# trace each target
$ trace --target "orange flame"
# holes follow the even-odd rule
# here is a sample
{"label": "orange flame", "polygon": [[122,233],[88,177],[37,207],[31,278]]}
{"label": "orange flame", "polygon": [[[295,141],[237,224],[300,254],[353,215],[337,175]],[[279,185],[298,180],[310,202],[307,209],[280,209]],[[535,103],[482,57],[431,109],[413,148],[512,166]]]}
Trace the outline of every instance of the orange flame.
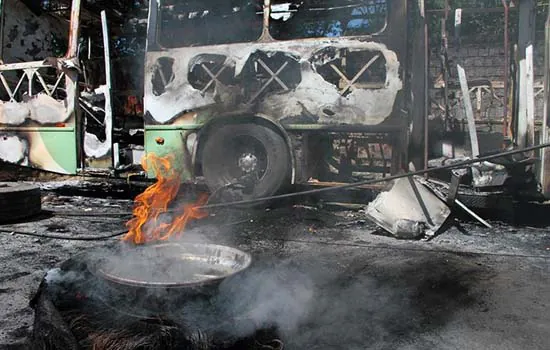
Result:
{"label": "orange flame", "polygon": [[[142,193],[136,197],[133,212],[133,218],[127,222],[126,226],[129,230],[122,240],[140,244],[168,239],[173,236],[178,237],[183,233],[188,222],[194,219],[200,219],[207,216],[206,212],[198,208],[206,203],[208,196],[204,194],[200,195],[197,201],[192,204],[186,203],[169,212],[168,206],[177,196],[181,183],[180,172],[173,168],[173,156],[160,157],[152,153],[148,153],[141,161],[143,168],[146,172],[150,166],[158,181],[149,187]],[[171,219],[169,213],[173,214]]]}

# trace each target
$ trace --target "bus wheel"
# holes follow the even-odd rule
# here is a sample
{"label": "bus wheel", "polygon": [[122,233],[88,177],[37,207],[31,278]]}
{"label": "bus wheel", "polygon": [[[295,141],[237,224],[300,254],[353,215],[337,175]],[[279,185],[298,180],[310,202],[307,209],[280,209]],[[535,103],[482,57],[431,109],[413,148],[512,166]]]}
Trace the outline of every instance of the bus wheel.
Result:
{"label": "bus wheel", "polygon": [[[257,124],[247,123],[245,124],[230,124],[221,126],[212,131],[208,135],[203,148],[201,158],[203,175],[208,186],[214,195],[219,192],[223,200],[244,200],[267,197],[273,195],[290,182],[291,161],[286,142],[280,134],[270,128]],[[227,193],[233,194],[227,199]]]}

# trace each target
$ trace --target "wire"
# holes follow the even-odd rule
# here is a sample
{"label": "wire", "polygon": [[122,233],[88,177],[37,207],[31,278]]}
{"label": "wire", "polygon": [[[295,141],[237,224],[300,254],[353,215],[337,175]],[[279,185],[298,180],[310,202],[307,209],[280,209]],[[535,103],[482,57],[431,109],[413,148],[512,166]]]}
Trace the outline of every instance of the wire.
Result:
{"label": "wire", "polygon": [[[373,184],[390,181],[397,179],[430,173],[443,170],[447,170],[460,168],[477,163],[494,159],[531,151],[548,147],[550,147],[550,142],[538,145],[495,154],[437,167],[410,172],[377,179],[372,179],[359,182],[318,189],[309,190],[247,200],[209,204],[195,208],[204,210],[222,208],[243,205],[255,204],[267,201],[297,197],[327,192],[353,188]],[[61,216],[110,216],[129,215],[132,213],[101,213],[103,214],[70,212],[66,213],[53,211],[54,214]],[[236,184],[228,184],[216,190],[210,197],[208,201],[220,190]],[[173,212],[173,210],[167,210],[167,212]]]}
{"label": "wire", "polygon": [[127,233],[127,230],[122,231],[113,233],[109,235],[101,236],[76,236],[54,235],[44,234],[25,231],[20,231],[4,229],[0,229],[0,232],[11,234],[23,235],[41,238],[53,239],[75,241],[98,241],[105,240],[116,237],[121,236]]}
{"label": "wire", "polygon": [[538,145],[495,154],[437,167],[433,168],[419,170],[415,171],[391,176],[383,178],[367,180],[359,182],[324,188],[284,194],[267,197],[253,199],[222,203],[211,204],[198,207],[195,209],[203,209],[203,210],[234,206],[254,204],[272,200],[283,199],[321,193],[363,186],[408,177],[426,174],[431,172],[461,168],[477,163],[517,154],[536,150],[548,147],[550,147],[550,142]]}

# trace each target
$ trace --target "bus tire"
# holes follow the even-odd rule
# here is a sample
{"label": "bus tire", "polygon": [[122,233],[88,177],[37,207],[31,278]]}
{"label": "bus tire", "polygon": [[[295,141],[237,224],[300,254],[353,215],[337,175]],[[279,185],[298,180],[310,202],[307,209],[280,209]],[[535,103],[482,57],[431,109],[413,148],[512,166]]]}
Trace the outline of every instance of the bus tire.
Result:
{"label": "bus tire", "polygon": [[[269,127],[251,123],[221,125],[208,133],[201,156],[202,170],[205,181],[212,193],[232,191],[232,187],[239,184],[239,177],[252,178],[254,183],[249,189],[240,190],[238,196],[229,200],[245,200],[268,197],[275,194],[290,183],[291,160],[287,145],[283,136]],[[248,175],[252,172],[255,176]]]}
{"label": "bus tire", "polygon": [[4,182],[0,182],[0,222],[14,222],[19,220],[37,215],[41,213],[41,192],[39,187],[28,184]]}

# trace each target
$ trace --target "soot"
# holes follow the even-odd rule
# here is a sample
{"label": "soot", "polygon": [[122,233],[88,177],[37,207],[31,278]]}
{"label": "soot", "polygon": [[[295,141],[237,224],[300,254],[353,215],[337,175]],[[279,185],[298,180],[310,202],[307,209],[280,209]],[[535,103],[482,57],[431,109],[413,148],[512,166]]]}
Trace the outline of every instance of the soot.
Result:
{"label": "soot", "polygon": [[[60,267],[49,271],[31,302],[35,312],[34,328],[31,340],[31,348],[50,349],[248,349],[281,349],[282,345],[275,327],[254,324],[255,321],[223,305],[224,301],[212,293],[206,294],[195,293],[189,295],[158,289],[153,292],[145,290],[112,288],[110,284],[90,272],[88,255],[84,254],[72,258],[62,263]],[[245,335],[231,333],[233,327],[254,329],[255,331]]]}

